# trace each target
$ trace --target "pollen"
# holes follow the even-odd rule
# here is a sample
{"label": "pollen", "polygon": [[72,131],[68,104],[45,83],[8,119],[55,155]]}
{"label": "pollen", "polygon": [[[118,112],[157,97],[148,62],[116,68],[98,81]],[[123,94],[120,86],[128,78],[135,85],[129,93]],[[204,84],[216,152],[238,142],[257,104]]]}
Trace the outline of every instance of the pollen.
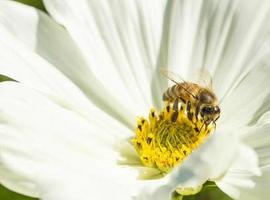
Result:
{"label": "pollen", "polygon": [[211,124],[205,126],[201,118],[198,119],[194,116],[188,115],[185,105],[181,105],[177,112],[175,111],[172,104],[166,103],[162,111],[158,113],[153,109],[150,110],[148,119],[142,117],[137,119],[137,127],[135,133],[135,137],[131,140],[138,154],[143,165],[149,167],[157,168],[163,173],[167,173],[173,169],[176,165],[181,163],[192,151],[198,147],[213,130],[214,126]]}

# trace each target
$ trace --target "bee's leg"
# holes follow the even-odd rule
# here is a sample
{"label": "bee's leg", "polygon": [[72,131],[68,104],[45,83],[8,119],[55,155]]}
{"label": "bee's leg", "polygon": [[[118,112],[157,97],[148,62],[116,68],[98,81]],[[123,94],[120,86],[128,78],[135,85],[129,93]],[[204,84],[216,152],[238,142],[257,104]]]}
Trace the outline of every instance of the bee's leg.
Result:
{"label": "bee's leg", "polygon": [[219,118],[221,116],[218,116],[214,121],[213,119],[214,129],[216,129],[216,122]]}
{"label": "bee's leg", "polygon": [[216,121],[213,121],[214,129],[215,131],[216,129]]}
{"label": "bee's leg", "polygon": [[203,123],[199,130],[199,134],[198,132],[199,135],[202,129],[205,125],[205,123]]}
{"label": "bee's leg", "polygon": [[199,109],[199,105],[197,105],[195,111],[196,122],[198,122]]}
{"label": "bee's leg", "polygon": [[186,107],[187,111],[187,115],[189,119],[189,120],[193,121],[193,113],[191,111],[191,103],[189,100],[187,103],[187,109]]}
{"label": "bee's leg", "polygon": [[220,118],[220,114],[214,121],[215,122]]}
{"label": "bee's leg", "polygon": [[178,108],[179,102],[178,98],[176,98],[173,104],[173,110],[176,112],[178,112]]}
{"label": "bee's leg", "polygon": [[205,132],[207,130],[209,123],[205,123]]}
{"label": "bee's leg", "polygon": [[176,122],[178,115],[178,111],[179,113],[178,108],[179,103],[178,98],[176,98],[173,104],[173,109],[174,111],[171,117],[171,120],[174,122]]}
{"label": "bee's leg", "polygon": [[191,107],[191,102],[189,100],[187,103],[187,108],[186,106],[187,113],[190,113]]}

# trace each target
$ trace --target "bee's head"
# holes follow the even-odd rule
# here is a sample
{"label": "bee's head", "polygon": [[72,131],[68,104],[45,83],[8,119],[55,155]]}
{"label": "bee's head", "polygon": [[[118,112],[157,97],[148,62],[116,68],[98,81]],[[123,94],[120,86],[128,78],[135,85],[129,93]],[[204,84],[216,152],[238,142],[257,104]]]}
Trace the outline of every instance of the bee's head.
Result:
{"label": "bee's head", "polygon": [[209,123],[216,120],[216,118],[217,120],[220,114],[220,110],[219,106],[215,105],[203,105],[201,109],[201,112],[200,113],[202,117],[206,123]]}

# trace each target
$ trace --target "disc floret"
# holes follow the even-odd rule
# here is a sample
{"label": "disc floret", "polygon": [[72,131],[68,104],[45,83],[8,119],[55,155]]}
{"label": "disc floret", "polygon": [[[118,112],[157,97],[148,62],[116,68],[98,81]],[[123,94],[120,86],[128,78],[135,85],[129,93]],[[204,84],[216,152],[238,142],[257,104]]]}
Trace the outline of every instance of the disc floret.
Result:
{"label": "disc floret", "polygon": [[175,166],[180,163],[195,149],[200,145],[207,136],[211,133],[214,127],[211,123],[207,127],[201,119],[192,118],[188,117],[185,105],[181,105],[178,111],[174,110],[172,105],[167,102],[162,111],[158,113],[153,109],[150,110],[148,120],[142,117],[138,119],[137,123],[136,134],[132,141],[134,146],[140,157],[142,164],[148,167],[153,167],[159,169],[162,173],[167,173]]}

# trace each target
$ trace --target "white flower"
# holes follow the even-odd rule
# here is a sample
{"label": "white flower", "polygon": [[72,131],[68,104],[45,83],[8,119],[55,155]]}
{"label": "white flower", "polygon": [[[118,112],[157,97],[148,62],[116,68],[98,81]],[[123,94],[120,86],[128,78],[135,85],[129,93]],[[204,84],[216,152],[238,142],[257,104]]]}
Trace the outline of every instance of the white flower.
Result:
{"label": "white flower", "polygon": [[[44,0],[46,7],[53,19],[40,11],[11,1],[1,0],[0,5],[0,73],[19,82],[0,82],[0,183],[17,192],[47,200],[96,199],[148,199],[163,200],[170,199],[172,192],[177,188],[198,187],[208,180],[213,180],[226,193],[232,197],[247,200],[267,199],[269,195],[270,173],[270,124],[269,105],[270,64],[269,25],[270,4],[268,0],[258,2],[254,0],[187,0],[159,0]],[[134,135],[135,116],[145,115],[152,106],[161,108],[161,96],[167,85],[159,74],[159,67],[169,66],[184,77],[195,68],[206,66],[213,75],[215,92],[222,101],[221,108],[221,118],[218,122],[216,131],[209,140],[164,178],[153,180],[137,180],[138,168],[131,166],[122,166],[117,163],[120,157],[115,145]]]}

